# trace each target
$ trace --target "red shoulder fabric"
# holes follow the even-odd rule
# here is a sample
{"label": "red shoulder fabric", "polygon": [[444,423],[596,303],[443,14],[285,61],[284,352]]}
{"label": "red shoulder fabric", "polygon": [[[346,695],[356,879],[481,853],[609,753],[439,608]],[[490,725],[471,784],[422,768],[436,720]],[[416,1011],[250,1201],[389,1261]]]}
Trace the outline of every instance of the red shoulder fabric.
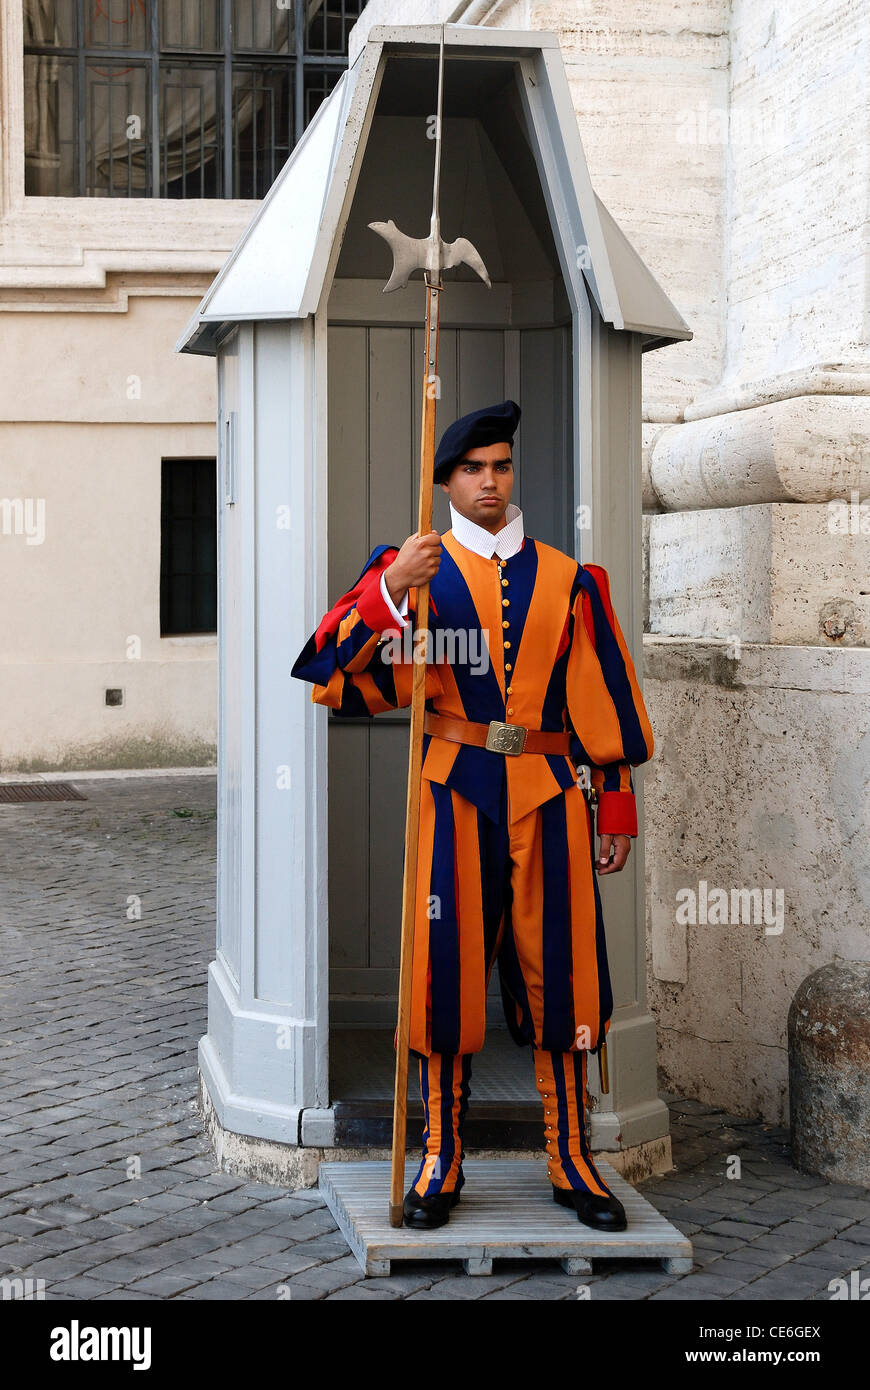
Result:
{"label": "red shoulder fabric", "polygon": [[570,614],[567,614],[565,620],[558,647],[556,653],[555,659],[558,660],[569,645],[569,636]]}
{"label": "red shoulder fabric", "polygon": [[353,587],[339,598],[324,616],[315,632],[315,650],[320,651],[332,635],[338,630],[341,620],[365,590],[373,583],[379,583],[381,573],[393,560],[398,553],[398,547],[387,547],[363,572]]}
{"label": "red shoulder fabric", "polygon": [[[319,652],[330,638],[337,632],[342,619],[347,612],[372,585],[380,582],[380,576],[398,554],[400,548],[387,546],[364,570],[353,587],[339,598],[324,616],[315,632],[315,649]],[[433,615],[437,617],[437,608],[430,594],[429,605]]]}
{"label": "red shoulder fabric", "polygon": [[599,592],[600,598],[610,625],[614,625],[614,615],[610,598],[608,576],[606,570],[598,564],[584,564],[582,568],[591,575]]}

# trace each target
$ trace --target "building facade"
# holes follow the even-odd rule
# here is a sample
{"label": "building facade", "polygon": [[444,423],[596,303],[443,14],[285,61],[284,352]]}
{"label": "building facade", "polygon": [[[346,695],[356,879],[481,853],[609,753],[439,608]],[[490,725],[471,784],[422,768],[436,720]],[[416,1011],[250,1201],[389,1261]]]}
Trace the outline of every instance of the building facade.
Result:
{"label": "building facade", "polygon": [[[868,2],[710,0],[691,7],[654,0],[640,12],[586,0],[370,0],[349,40],[353,57],[372,24],[452,21],[558,34],[594,187],[693,328],[693,340],[651,355],[644,372],[644,484],[648,615],[643,672],[658,750],[645,779],[649,999],[657,1019],[661,1081],[730,1110],[782,1122],[787,1115],[786,1013],[799,982],[821,964],[867,957],[870,730],[870,502],[870,320],[867,315],[870,58]],[[192,149],[145,114],[152,144],[125,171],[138,195],[119,198],[118,141],[100,127],[51,136],[51,6],[1,0],[0,300],[6,364],[0,385],[3,472],[0,565],[10,603],[2,666],[2,769],[209,763],[215,746],[215,634],[161,632],[161,526],[163,462],[214,458],[216,403],[213,364],[171,352],[180,331],[251,217],[262,189],[219,141],[233,72],[206,102],[203,78],[166,71],[178,112],[197,89],[200,118]],[[237,92],[253,108],[273,79],[239,67]],[[195,167],[209,141],[221,154],[208,197]],[[139,93],[159,99],[160,72],[144,47]],[[25,38],[39,63],[36,83],[25,81]],[[88,168],[113,184],[81,195]],[[64,53],[86,82],[91,53]],[[184,47],[172,50],[176,69],[197,65]],[[306,88],[294,82],[294,114]]]}
{"label": "building facade", "polygon": [[216,382],[207,363],[173,355],[175,340],[325,95],[345,69],[348,32],[361,7],[355,0],[276,5],[267,0],[124,0],[2,0],[0,7],[0,309],[4,366],[0,388],[0,576],[9,602],[0,683],[0,771],[210,765],[216,746],[215,472]]}

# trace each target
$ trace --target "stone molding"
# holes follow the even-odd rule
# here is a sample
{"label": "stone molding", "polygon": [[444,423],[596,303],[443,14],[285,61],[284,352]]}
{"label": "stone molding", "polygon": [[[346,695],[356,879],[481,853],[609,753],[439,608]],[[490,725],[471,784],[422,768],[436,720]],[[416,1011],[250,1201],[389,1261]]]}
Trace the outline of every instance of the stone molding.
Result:
{"label": "stone molding", "polygon": [[825,502],[838,498],[848,501],[853,490],[865,497],[870,491],[870,398],[865,394],[802,394],[750,408],[693,419],[679,425],[661,427],[648,445],[648,474],[644,506],[671,512],[782,502]]}
{"label": "stone molding", "polygon": [[736,656],[730,642],[721,639],[674,637],[657,634],[643,634],[643,673],[645,681],[675,682],[682,686],[693,682],[732,689],[764,689],[864,696],[870,694],[870,665],[866,648],[830,648],[743,642]]}

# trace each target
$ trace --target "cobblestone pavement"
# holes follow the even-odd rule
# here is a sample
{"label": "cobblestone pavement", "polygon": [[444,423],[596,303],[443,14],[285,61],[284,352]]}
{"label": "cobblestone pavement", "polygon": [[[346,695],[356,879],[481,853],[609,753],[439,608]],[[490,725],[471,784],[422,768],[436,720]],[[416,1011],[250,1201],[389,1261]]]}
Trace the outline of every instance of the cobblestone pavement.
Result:
{"label": "cobblestone pavement", "polygon": [[[316,1191],[290,1192],[217,1172],[195,1108],[197,1040],[207,1027],[205,973],[214,942],[215,782],[210,775],[81,780],[87,802],[0,806],[0,913],[2,1045],[0,1087],[0,1274],[43,1282],[45,1299],[577,1299],[579,1282],[550,1261],[497,1262],[492,1278],[466,1277],[457,1266],[417,1262],[388,1278],[365,1278]],[[584,1280],[594,1297],[609,1299],[829,1300],[829,1280],[870,1275],[870,1192],[802,1175],[790,1166],[786,1131],[723,1113],[690,1099],[669,1096],[676,1170],[642,1184],[640,1190],[694,1242],[695,1268],[685,1276],[667,1275],[653,1262],[599,1262]],[[742,1179],[724,1179],[726,1155],[740,1155]]]}

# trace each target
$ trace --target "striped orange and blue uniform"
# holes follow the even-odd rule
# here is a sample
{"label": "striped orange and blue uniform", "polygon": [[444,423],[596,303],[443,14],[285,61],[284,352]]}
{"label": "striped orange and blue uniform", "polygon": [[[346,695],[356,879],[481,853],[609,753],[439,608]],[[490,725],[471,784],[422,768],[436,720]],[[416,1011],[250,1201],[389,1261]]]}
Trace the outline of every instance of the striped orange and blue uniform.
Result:
{"label": "striped orange and blue uniform", "polygon": [[[633,664],[611,602],[608,575],[526,535],[520,550],[505,562],[482,556],[460,544],[449,530],[442,537],[441,567],[430,583],[429,631],[435,659],[426,670],[426,709],[483,724],[499,720],[570,735],[571,755],[526,753],[512,756],[424,734],[413,959],[410,1046],[420,1059],[425,1093],[439,1096],[437,1120],[424,1093],[428,1134],[418,1184],[449,1192],[458,1179],[470,1056],[484,1045],[487,985],[496,959],[508,1026],[516,1042],[533,1046],[537,1089],[556,1104],[549,1173],[557,1185],[599,1187],[582,1131],[586,1057],[577,1066],[570,1055],[598,1049],[609,1027],[613,1005],[589,807],[577,783],[576,763],[588,763],[598,795],[598,833],[638,833],[630,769],[652,756],[653,737]],[[382,545],[374,550],[355,586],[333,606],[294,663],[293,674],[314,683],[312,699],[343,715],[371,715],[410,704],[413,663],[380,592],[379,577],[398,549]],[[435,1153],[445,1173],[434,1177],[425,1164]],[[459,1066],[459,1077],[448,1096],[443,1087]],[[413,624],[416,593],[409,592],[409,623]]]}

